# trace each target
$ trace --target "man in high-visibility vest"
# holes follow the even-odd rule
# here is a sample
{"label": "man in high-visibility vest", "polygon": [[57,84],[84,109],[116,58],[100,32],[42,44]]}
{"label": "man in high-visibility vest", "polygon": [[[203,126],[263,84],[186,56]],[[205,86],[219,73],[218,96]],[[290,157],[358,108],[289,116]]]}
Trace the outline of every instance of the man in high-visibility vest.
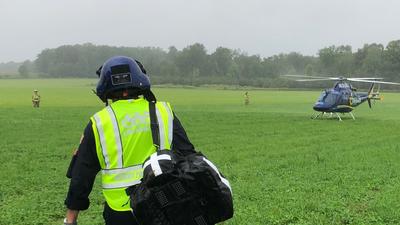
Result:
{"label": "man in high-visibility vest", "polygon": [[63,223],[69,225],[77,224],[78,212],[89,208],[89,201],[88,197],[92,189],[96,174],[101,170],[103,194],[105,198],[103,217],[107,225],[136,225],[130,208],[129,199],[124,189],[139,183],[142,176],[142,164],[146,158],[156,151],[152,138],[149,113],[149,101],[156,102],[156,113],[159,124],[160,144],[160,149],[175,149],[184,154],[189,154],[196,152],[180,122],[173,112],[169,103],[165,102],[158,102],[150,89],[150,82],[147,76],[146,71],[141,63],[131,58],[122,56],[115,56],[106,61],[97,73],[100,78],[96,88],[96,94],[107,106],[92,116],[84,131],[78,150],[74,156],[67,174],[71,179],[68,193],[65,202],[67,209],[66,217]]}
{"label": "man in high-visibility vest", "polygon": [[245,92],[244,99],[244,103],[245,105],[249,105],[250,101],[248,92]]}
{"label": "man in high-visibility vest", "polygon": [[40,102],[40,95],[38,94],[38,90],[35,89],[33,92],[32,99],[32,103],[34,108],[39,108]]}

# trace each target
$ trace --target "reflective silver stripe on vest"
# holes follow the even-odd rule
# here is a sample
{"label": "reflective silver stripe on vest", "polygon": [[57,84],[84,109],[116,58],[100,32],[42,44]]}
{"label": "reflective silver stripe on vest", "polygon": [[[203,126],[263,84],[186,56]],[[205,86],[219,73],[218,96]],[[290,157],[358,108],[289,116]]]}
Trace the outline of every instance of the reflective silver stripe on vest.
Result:
{"label": "reflective silver stripe on vest", "polygon": [[163,102],[164,107],[165,107],[168,114],[168,142],[171,146],[172,143],[173,133],[173,114],[170,108],[166,102]]}
{"label": "reflective silver stripe on vest", "polygon": [[[105,176],[113,176],[114,181],[112,182],[114,183],[104,184],[103,182],[102,186],[103,188],[108,189],[117,188],[121,188],[130,186],[138,184],[141,182],[140,180],[142,176],[142,166],[140,165],[136,165],[130,167],[117,169],[103,170],[102,171],[102,175]],[[137,175],[140,174],[139,176]]]}
{"label": "reflective silver stripe on vest", "polygon": [[96,126],[98,131],[101,147],[105,163],[105,169],[110,168],[110,164],[109,157],[106,150],[106,144],[105,140],[103,127],[101,121],[101,120],[98,114],[96,113],[94,116],[94,118],[96,122]]}
{"label": "reflective silver stripe on vest", "polygon": [[106,108],[108,112],[112,123],[115,139],[117,154],[117,166],[118,168],[122,168],[123,166],[123,160],[122,145],[121,141],[120,134],[117,121],[114,113],[111,107],[111,106],[106,107]]}
{"label": "reflective silver stripe on vest", "polygon": [[134,181],[119,183],[108,184],[104,184],[101,186],[105,189],[123,188],[124,188],[135,185],[141,183],[141,181],[139,180],[134,180]]}
{"label": "reflective silver stripe on vest", "polygon": [[140,165],[135,165],[137,166],[133,166],[125,168],[116,169],[102,170],[102,174],[106,175],[115,174],[119,174],[123,173],[130,172],[142,169],[142,166]]}
{"label": "reflective silver stripe on vest", "polygon": [[164,122],[162,118],[161,114],[156,104],[156,114],[159,125],[159,129],[160,145],[160,150],[164,150],[165,148],[165,137],[164,126]]}

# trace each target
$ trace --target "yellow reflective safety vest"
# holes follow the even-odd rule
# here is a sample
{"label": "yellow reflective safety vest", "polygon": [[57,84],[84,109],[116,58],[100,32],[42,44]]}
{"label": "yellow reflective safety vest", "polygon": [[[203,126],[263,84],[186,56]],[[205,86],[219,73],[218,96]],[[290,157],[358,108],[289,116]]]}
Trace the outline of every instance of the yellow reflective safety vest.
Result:
{"label": "yellow reflective safety vest", "polygon": [[[153,143],[150,123],[149,108],[149,102],[142,98],[139,99],[119,100],[108,106],[91,117],[93,133],[94,133],[97,156],[101,167],[103,194],[108,204],[113,210],[120,211],[130,211],[129,197],[125,192],[125,188],[139,183],[143,173],[142,164],[156,149]],[[169,103],[165,102],[156,102],[156,115],[159,123],[160,145],[160,149],[165,149],[169,150],[171,147],[173,132],[173,114]]]}

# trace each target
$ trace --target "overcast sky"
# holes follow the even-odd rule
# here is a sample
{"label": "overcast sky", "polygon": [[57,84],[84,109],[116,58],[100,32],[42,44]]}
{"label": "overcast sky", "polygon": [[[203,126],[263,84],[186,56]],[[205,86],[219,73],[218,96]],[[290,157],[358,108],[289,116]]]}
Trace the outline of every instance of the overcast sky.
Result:
{"label": "overcast sky", "polygon": [[295,51],[307,55],[315,55],[319,49],[332,45],[349,44],[356,50],[365,43],[377,42],[386,45],[389,41],[400,39],[400,0],[225,0],[0,0],[0,62],[33,60],[42,49],[56,47],[67,44],[79,44],[89,42],[96,44],[116,46],[154,46],[166,49],[172,45],[180,49],[197,42],[204,44],[210,53],[220,46],[241,50],[250,54],[258,54],[263,57]]}

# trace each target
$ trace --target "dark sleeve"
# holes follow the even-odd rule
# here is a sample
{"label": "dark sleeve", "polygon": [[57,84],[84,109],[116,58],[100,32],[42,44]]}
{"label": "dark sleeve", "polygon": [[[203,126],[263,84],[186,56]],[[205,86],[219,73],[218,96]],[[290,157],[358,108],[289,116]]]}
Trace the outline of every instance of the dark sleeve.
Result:
{"label": "dark sleeve", "polygon": [[100,170],[100,165],[97,156],[95,142],[94,137],[91,120],[84,130],[83,138],[80,144],[76,155],[74,161],[70,166],[70,172],[69,174],[71,178],[70,183],[69,190],[66,198],[65,203],[68,209],[77,210],[86,210],[89,206],[89,199],[88,197],[92,189],[96,175]]}
{"label": "dark sleeve", "polygon": [[174,113],[173,128],[173,132],[172,149],[178,150],[180,152],[186,155],[192,153],[196,153],[195,149],[193,145],[190,141],[181,123],[175,114]]}

